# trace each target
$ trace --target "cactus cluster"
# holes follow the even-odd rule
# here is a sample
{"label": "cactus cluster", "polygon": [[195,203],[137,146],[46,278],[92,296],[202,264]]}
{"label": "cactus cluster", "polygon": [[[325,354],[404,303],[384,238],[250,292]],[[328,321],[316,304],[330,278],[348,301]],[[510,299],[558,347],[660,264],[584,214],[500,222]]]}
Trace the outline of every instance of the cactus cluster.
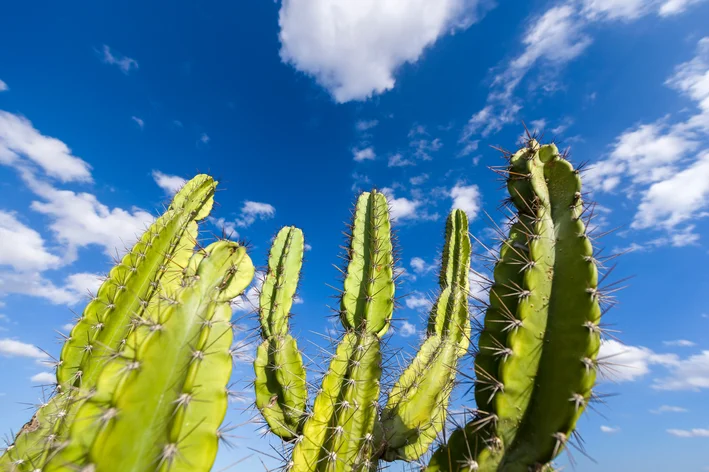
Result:
{"label": "cactus cluster", "polygon": [[[255,405],[270,431],[284,441],[289,452],[283,469],[295,472],[376,471],[393,461],[417,462],[428,472],[522,472],[551,470],[551,462],[568,444],[579,417],[593,397],[601,335],[597,262],[582,218],[583,210],[580,175],[553,145],[541,145],[533,139],[510,157],[504,173],[515,215],[501,245],[480,330],[471,327],[469,274],[472,254],[466,213],[454,209],[447,218],[437,294],[419,350],[388,392],[383,392],[383,346],[396,306],[395,252],[387,197],[376,190],[359,195],[353,212],[337,313],[343,330],[312,401],[302,354],[288,327],[306,247],[303,232],[293,225],[282,228],[273,240],[257,309],[261,342],[254,358]],[[232,323],[229,302],[251,283],[255,269],[243,246],[224,240],[196,250],[197,224],[211,209],[216,182],[201,174],[186,184],[166,211],[112,270],[67,339],[57,366],[56,394],[36,412],[0,458],[0,472],[83,472],[209,471],[214,461],[227,404],[227,385],[231,372]],[[467,408],[467,422],[446,435],[447,411],[464,355],[474,353],[475,408]],[[441,438],[428,463],[424,463],[432,444]]]}
{"label": "cactus cluster", "polygon": [[133,247],[110,272],[72,330],[63,347],[57,367],[56,393],[22,429],[0,459],[2,472],[85,471],[209,470],[216,454],[218,430],[226,411],[227,385],[231,372],[231,344],[232,336],[230,300],[241,293],[251,282],[255,270],[243,247],[231,241],[219,241],[197,251],[197,222],[205,218],[211,210],[216,183],[210,176],[198,175],[184,186],[165,213],[152,224]]}

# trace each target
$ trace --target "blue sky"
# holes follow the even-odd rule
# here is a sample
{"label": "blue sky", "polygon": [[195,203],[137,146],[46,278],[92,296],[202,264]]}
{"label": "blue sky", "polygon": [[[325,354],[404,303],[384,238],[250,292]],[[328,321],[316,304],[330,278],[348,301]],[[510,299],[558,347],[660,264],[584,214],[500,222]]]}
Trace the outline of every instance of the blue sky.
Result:
{"label": "blue sky", "polygon": [[[318,353],[305,339],[326,343],[314,334],[340,328],[329,321],[331,299],[345,221],[357,191],[375,186],[389,193],[400,241],[401,293],[409,293],[398,313],[390,347],[413,353],[436,281],[436,264],[446,213],[455,206],[468,212],[472,231],[485,244],[494,244],[491,220],[503,221],[498,205],[505,195],[490,166],[503,163],[490,144],[515,149],[524,123],[569,148],[575,163],[589,162],[584,184],[596,206],[598,233],[621,228],[597,243],[608,254],[626,251],[609,281],[634,276],[605,320],[621,333],[603,345],[603,354],[616,364],[598,390],[613,395],[582,419],[579,427],[589,457],[572,450],[576,471],[709,470],[705,449],[709,444],[709,307],[709,285],[709,121],[709,2],[700,0],[542,0],[497,2],[480,0],[285,0],[234,2],[82,2],[73,4],[10,2],[0,24],[0,136],[0,431],[17,430],[31,415],[25,404],[39,401],[52,372],[41,349],[58,355],[57,336],[83,307],[86,293],[111,266],[111,260],[159,210],[183,178],[208,171],[222,182],[212,220],[202,228],[206,236],[226,228],[252,244],[251,257],[263,266],[270,238],[283,224],[300,225],[309,247],[293,326],[308,354]],[[235,429],[234,449],[222,449],[215,471],[244,458],[234,471],[276,462],[248,448],[267,452],[279,442],[255,434],[256,426],[248,424]],[[237,425],[249,419],[251,364],[237,363],[233,380],[245,393],[245,402],[232,404],[227,421]],[[471,404],[463,386],[457,393],[456,405]],[[482,274],[490,270],[480,257],[473,264]],[[234,309],[241,317],[249,301]]]}

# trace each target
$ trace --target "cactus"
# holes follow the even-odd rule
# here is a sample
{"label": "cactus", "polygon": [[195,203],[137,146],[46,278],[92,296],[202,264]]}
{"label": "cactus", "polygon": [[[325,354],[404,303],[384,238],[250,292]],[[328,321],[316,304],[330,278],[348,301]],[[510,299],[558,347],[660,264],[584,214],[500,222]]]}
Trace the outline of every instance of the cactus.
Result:
{"label": "cactus", "polygon": [[230,241],[218,241],[193,255],[184,271],[182,287],[164,291],[128,336],[124,349],[111,357],[98,377],[95,390],[81,406],[71,426],[67,443],[52,457],[44,470],[48,472],[66,472],[74,470],[121,471],[209,471],[215,458],[219,436],[218,429],[225,415],[228,400],[226,387],[231,374],[232,362],[230,350],[233,335],[229,302],[249,285],[254,275],[254,267],[242,246]]}
{"label": "cactus", "polygon": [[375,471],[380,460],[415,460],[425,453],[445,422],[447,404],[454,382],[457,361],[468,349],[470,334],[470,325],[468,304],[470,256],[471,252],[467,216],[458,209],[448,217],[440,281],[440,296],[431,311],[426,338],[419,353],[390,392],[387,406],[381,412],[379,405],[382,358],[381,340],[389,328],[395,305],[394,257],[388,204],[383,194],[373,191],[359,195],[353,215],[343,289],[340,298],[339,319],[345,331],[331,360],[311,409],[305,409],[305,374],[295,342],[287,333],[287,321],[302,259],[303,243],[301,231],[291,227],[283,228],[275,238],[269,257],[268,271],[261,294],[259,311],[263,344],[259,347],[254,366],[256,373],[256,404],[273,433],[295,445],[287,469],[293,471]]}
{"label": "cactus", "polygon": [[294,439],[299,432],[307,401],[306,375],[302,359],[295,340],[288,332],[288,318],[295,294],[303,259],[304,243],[302,231],[294,227],[285,227],[278,234],[273,242],[268,261],[268,270],[260,293],[259,310],[263,343],[258,347],[254,366],[256,377],[255,382],[256,404],[273,433],[286,440]]}
{"label": "cactus", "polygon": [[427,468],[429,472],[478,471],[526,472],[532,470],[549,470],[549,463],[563,450],[575,428],[577,420],[591,398],[598,364],[596,359],[600,345],[598,275],[591,245],[581,218],[583,211],[580,174],[559,153],[555,145],[540,145],[531,139],[529,145],[511,156],[506,183],[518,216],[503,244],[495,271],[476,362],[476,416],[464,427],[453,432],[448,443],[435,452]]}
{"label": "cactus", "polygon": [[95,387],[98,376],[111,356],[120,349],[136,319],[140,319],[148,305],[153,302],[160,290],[176,286],[181,281],[181,267],[185,265],[193,251],[197,235],[197,222],[207,216],[212,208],[216,182],[208,175],[198,175],[186,184],[176,195],[167,211],[150,226],[133,247],[110,272],[96,294],[86,307],[82,316],[72,330],[63,347],[57,367],[56,393],[46,404],[42,405],[29,423],[25,425],[0,459],[0,470],[33,471],[39,469],[65,438],[69,426],[86,393]]}

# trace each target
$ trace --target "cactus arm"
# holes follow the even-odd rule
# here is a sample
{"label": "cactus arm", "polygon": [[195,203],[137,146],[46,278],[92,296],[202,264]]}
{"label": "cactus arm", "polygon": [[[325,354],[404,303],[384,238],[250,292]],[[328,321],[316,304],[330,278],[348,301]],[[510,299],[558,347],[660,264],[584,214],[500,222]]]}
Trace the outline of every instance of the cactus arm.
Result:
{"label": "cactus arm", "polygon": [[259,347],[254,361],[256,401],[257,406],[272,432],[285,440],[290,440],[296,437],[299,431],[306,406],[307,396],[306,375],[302,359],[295,339],[288,334],[288,318],[296,291],[303,258],[304,242],[302,231],[294,227],[284,227],[279,232],[273,242],[268,259],[268,270],[261,291],[259,305],[259,316],[263,341]]}
{"label": "cactus arm", "polygon": [[359,198],[354,213],[349,252],[349,262],[344,283],[344,290],[341,300],[341,319],[346,329],[365,330],[376,334],[381,338],[388,330],[393,312],[395,285],[393,275],[393,256],[388,204],[384,195],[376,191],[363,193]]}
{"label": "cactus arm", "polygon": [[22,429],[0,460],[0,470],[4,471],[12,465],[18,472],[31,471],[42,466],[57,445],[61,443],[81,401],[80,389],[89,390],[95,386],[96,379],[108,358],[121,348],[122,344],[131,328],[132,320],[140,316],[160,288],[178,283],[181,277],[181,270],[189,258],[196,240],[197,226],[195,221],[205,218],[211,209],[216,182],[208,175],[198,175],[187,183],[175,197],[167,211],[150,226],[133,247],[111,271],[94,298],[90,301],[62,349],[57,370],[57,394],[41,407],[33,418],[34,429]]}
{"label": "cactus arm", "polygon": [[[511,291],[499,290],[497,300],[509,294],[517,303],[492,303],[486,315],[485,329],[493,332],[486,338],[481,335],[481,351],[476,362],[476,398],[492,382],[496,387],[489,397],[489,388],[479,403],[489,409],[480,412],[466,427],[453,433],[451,440],[465,436],[466,448],[443,446],[434,454],[428,471],[476,470],[518,472],[533,470],[548,470],[548,464],[564,447],[591,395],[591,389],[595,380],[596,358],[600,343],[598,324],[600,316],[597,292],[598,276],[586,230],[580,218],[582,211],[580,178],[569,162],[562,158],[554,145],[540,146],[532,140],[529,147],[512,156],[508,186],[512,200],[518,211],[518,219],[502,249],[500,260],[495,270],[495,287],[514,287]],[[484,355],[482,347],[494,344],[497,360]],[[522,279],[515,279],[510,265],[522,265]],[[497,319],[508,328],[505,335],[491,324]],[[492,371],[491,382],[480,378],[483,369]],[[526,245],[526,250],[511,251]],[[514,308],[514,320],[508,317]]]}
{"label": "cactus arm", "polygon": [[548,301],[548,319],[540,361],[530,404],[514,441],[509,447],[502,465],[512,471],[522,470],[547,463],[563,449],[579,417],[590,397],[596,374],[595,360],[600,346],[600,337],[597,327],[601,315],[597,296],[598,272],[592,257],[593,251],[582,220],[581,180],[569,162],[559,156],[555,145],[541,147],[539,155],[544,167],[544,176],[548,183],[551,211],[555,229],[555,260],[551,296]]}
{"label": "cactus arm", "polygon": [[454,210],[447,219],[442,264],[439,280],[441,292],[430,313],[427,337],[410,366],[406,369],[390,392],[388,402],[382,414],[381,428],[377,430],[379,436],[378,441],[384,444],[383,459],[390,461],[398,459],[415,460],[425,453],[443,427],[448,403],[455,379],[458,359],[463,356],[469,347],[470,337],[470,326],[468,300],[471,245],[468,230],[468,218],[463,210]]}
{"label": "cactus arm", "polygon": [[373,433],[378,410],[381,370],[381,355],[380,338],[388,329],[393,312],[394,300],[393,258],[388,204],[383,194],[374,191],[363,193],[358,199],[353,216],[348,254],[348,261],[340,307],[340,319],[346,331],[323,379],[322,387],[315,399],[312,411],[303,426],[302,434],[297,438],[289,467],[296,472],[329,471],[349,472],[376,469],[377,461],[373,456],[374,450]]}
{"label": "cactus arm", "polygon": [[120,470],[128,472],[149,471],[209,471],[215,457],[218,434],[217,429],[225,414],[227,401],[226,386],[231,370],[230,352],[231,334],[229,301],[244,290],[253,277],[254,268],[243,247],[231,242],[221,241],[207,247],[204,254],[195,254],[199,262],[194,275],[187,274],[183,287],[173,296],[167,294],[129,336],[124,351],[110,360],[99,377],[95,393],[82,405],[71,428],[68,445],[48,463],[47,472],[71,470],[93,466],[98,471]]}

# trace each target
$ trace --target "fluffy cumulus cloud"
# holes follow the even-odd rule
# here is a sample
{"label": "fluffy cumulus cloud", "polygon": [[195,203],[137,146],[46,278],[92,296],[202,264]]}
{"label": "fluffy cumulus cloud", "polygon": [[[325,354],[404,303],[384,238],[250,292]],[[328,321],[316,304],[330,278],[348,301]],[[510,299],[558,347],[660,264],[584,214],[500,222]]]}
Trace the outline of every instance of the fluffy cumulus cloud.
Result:
{"label": "fluffy cumulus cloud", "polygon": [[235,224],[240,227],[247,227],[254,223],[257,220],[264,220],[272,218],[275,214],[275,208],[271,205],[267,203],[251,201],[245,201],[241,209],[240,215]]}
{"label": "fluffy cumulus cloud", "polygon": [[0,164],[15,166],[38,166],[48,175],[64,182],[73,181],[91,181],[90,167],[87,162],[73,155],[67,145],[58,139],[41,134],[27,118],[0,110]]}
{"label": "fluffy cumulus cloud", "polygon": [[165,191],[166,194],[171,196],[178,192],[187,181],[183,178],[178,176],[165,174],[157,170],[152,170],[152,176],[158,186]]}
{"label": "fluffy cumulus cloud", "polygon": [[283,61],[293,65],[297,69],[315,78],[318,83],[327,89],[338,102],[365,99],[393,88],[395,84],[395,72],[401,64],[417,62],[426,47],[432,45],[441,36],[459,28],[466,28],[474,22],[485,3],[480,0],[306,0],[283,0],[279,15],[281,49],[280,54]]}
{"label": "fluffy cumulus cloud", "polygon": [[470,220],[475,219],[481,207],[481,194],[477,185],[471,185],[467,186],[460,184],[458,184],[450,190],[450,197],[454,200],[451,209],[460,209],[466,212]]}
{"label": "fluffy cumulus cloud", "polygon": [[399,328],[398,328],[397,332],[401,337],[407,338],[416,335],[417,331],[416,326],[409,322],[404,320]]}
{"label": "fluffy cumulus cloud", "polygon": [[700,354],[692,355],[673,364],[669,375],[655,380],[654,388],[661,390],[694,390],[709,389],[709,351],[702,351]]}
{"label": "fluffy cumulus cloud", "polygon": [[0,211],[0,248],[0,266],[4,265],[13,267],[17,271],[45,270],[59,266],[62,261],[59,257],[48,252],[43,239],[39,233],[21,223],[14,214]]}
{"label": "fluffy cumulus cloud", "polygon": [[361,162],[367,160],[373,160],[377,157],[372,147],[367,147],[362,149],[353,149],[353,159],[357,162]]}
{"label": "fluffy cumulus cloud", "polygon": [[45,384],[43,385],[52,384],[56,384],[56,377],[54,373],[48,372],[41,372],[34,375],[30,378],[31,382],[39,384]]}
{"label": "fluffy cumulus cloud", "polygon": [[4,81],[0,80],[0,92],[7,91],[9,90],[9,88],[7,84]]}
{"label": "fluffy cumulus cloud", "polygon": [[415,291],[409,295],[405,299],[406,308],[422,311],[428,310],[433,304],[431,298],[420,292]]}
{"label": "fluffy cumulus cloud", "polygon": [[599,356],[599,360],[602,367],[601,370],[602,378],[617,382],[633,381],[645,376],[649,373],[651,366],[656,365],[673,366],[678,362],[677,356],[670,354],[658,354],[647,348],[627,345],[612,339],[602,341]]}
{"label": "fluffy cumulus cloud", "polygon": [[591,187],[599,191],[613,192],[623,183],[630,196],[640,194],[640,201],[631,226],[635,229],[662,229],[668,232],[667,243],[677,246],[692,244],[699,240],[692,223],[698,218],[705,215],[709,206],[709,150],[701,147],[709,132],[709,38],[703,38],[698,43],[696,57],[679,65],[665,83],[689,98],[695,103],[697,111],[685,120],[670,125],[668,116],[654,123],[640,125],[621,133],[608,157],[599,161],[588,171],[587,182]]}
{"label": "fluffy cumulus cloud", "polygon": [[38,348],[36,346],[12,339],[5,338],[7,339],[0,339],[0,356],[11,357],[23,357],[44,360],[50,358],[47,354]]}

